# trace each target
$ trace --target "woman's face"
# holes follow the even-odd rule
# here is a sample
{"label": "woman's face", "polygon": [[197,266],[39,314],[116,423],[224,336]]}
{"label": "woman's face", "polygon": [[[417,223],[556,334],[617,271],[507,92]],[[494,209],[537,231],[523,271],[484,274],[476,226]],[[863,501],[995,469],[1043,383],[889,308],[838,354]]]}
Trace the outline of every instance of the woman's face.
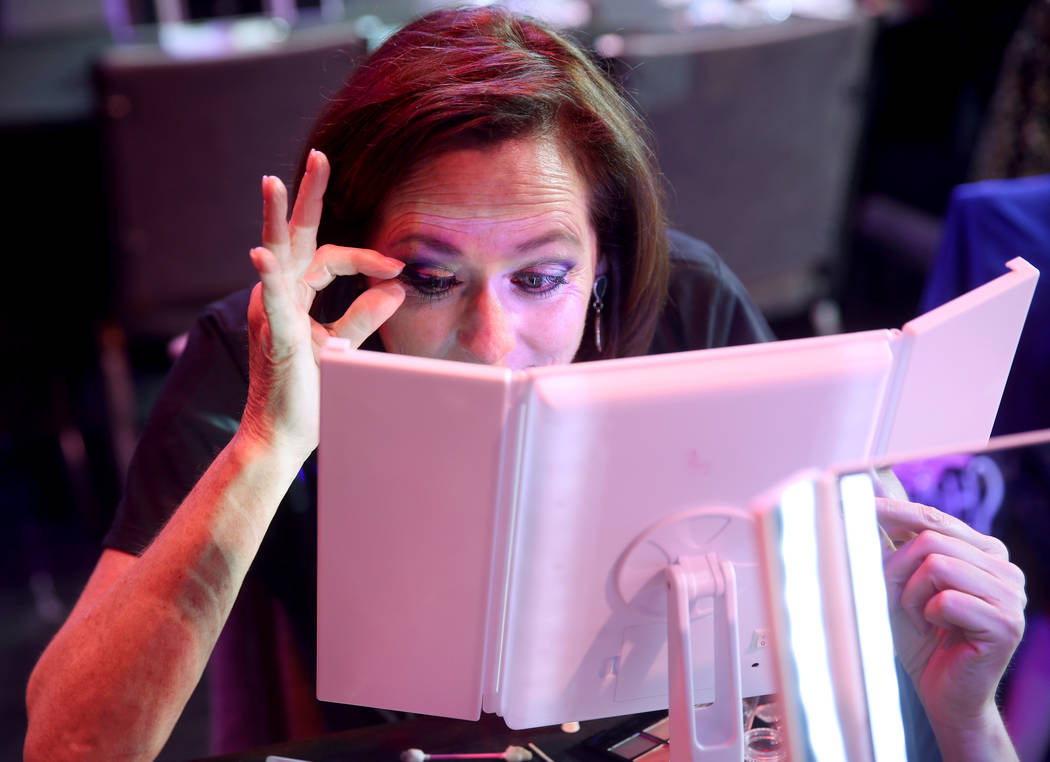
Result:
{"label": "woman's face", "polygon": [[451,151],[421,166],[398,187],[384,206],[372,249],[407,262],[401,278],[408,294],[402,307],[379,330],[386,350],[398,353],[520,368],[571,362],[580,344],[589,301],[598,266],[597,239],[589,219],[586,184],[552,139],[510,140],[487,148]]}

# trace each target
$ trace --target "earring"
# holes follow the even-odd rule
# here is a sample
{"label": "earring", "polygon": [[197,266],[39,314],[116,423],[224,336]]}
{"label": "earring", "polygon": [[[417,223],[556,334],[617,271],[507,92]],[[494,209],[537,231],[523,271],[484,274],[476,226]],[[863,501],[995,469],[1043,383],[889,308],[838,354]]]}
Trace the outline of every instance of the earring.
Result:
{"label": "earring", "polygon": [[599,275],[595,280],[592,291],[593,293],[592,306],[594,310],[594,332],[595,346],[598,353],[602,352],[601,321],[601,312],[604,306],[603,298],[607,287],[608,281],[606,275]]}

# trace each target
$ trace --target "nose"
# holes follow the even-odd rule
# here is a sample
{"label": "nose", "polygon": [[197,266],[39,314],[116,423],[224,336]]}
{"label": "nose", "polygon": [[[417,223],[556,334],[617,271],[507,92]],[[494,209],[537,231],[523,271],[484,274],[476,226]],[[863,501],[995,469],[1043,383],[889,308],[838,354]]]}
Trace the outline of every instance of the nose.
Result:
{"label": "nose", "polygon": [[490,289],[483,289],[469,307],[469,313],[466,317],[460,335],[460,343],[473,359],[480,363],[492,365],[504,365],[510,352],[514,349],[516,342],[511,317],[497,295]]}

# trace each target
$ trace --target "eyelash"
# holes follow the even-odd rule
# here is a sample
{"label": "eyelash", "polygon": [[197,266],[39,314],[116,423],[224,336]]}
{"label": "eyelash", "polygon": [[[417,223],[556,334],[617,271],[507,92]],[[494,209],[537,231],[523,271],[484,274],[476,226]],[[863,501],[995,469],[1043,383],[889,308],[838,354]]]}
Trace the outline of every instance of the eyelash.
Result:
{"label": "eyelash", "polygon": [[[437,276],[424,273],[419,265],[407,264],[398,278],[401,282],[412,289],[418,297],[425,301],[435,301],[446,296],[455,288],[463,284],[455,275]],[[549,273],[530,271],[523,271],[511,277],[511,282],[523,290],[527,295],[542,298],[553,296],[556,291],[568,282],[565,273]],[[522,282],[528,280],[533,280],[535,285],[527,286]]]}
{"label": "eyelash", "polygon": [[397,278],[404,284],[412,288],[416,295],[425,301],[432,301],[442,298],[461,283],[453,273],[447,276],[435,276],[422,273],[418,265],[408,264]]}
{"label": "eyelash", "polygon": [[[566,273],[549,273],[530,271],[524,271],[512,277],[511,281],[530,295],[541,297],[553,296],[554,292],[567,283]],[[522,282],[526,279],[534,279],[539,282],[535,286],[525,287]]]}

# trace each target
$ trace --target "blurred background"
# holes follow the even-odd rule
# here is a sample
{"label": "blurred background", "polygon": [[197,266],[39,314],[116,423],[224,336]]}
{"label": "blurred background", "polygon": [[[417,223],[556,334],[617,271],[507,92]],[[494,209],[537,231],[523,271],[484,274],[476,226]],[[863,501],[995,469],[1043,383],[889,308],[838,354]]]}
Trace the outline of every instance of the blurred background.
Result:
{"label": "blurred background", "polygon": [[[7,177],[1,319],[5,371],[0,376],[0,529],[8,538],[0,566],[0,759],[18,758],[25,729],[24,686],[33,662],[70,609],[99,552],[137,432],[185,331],[204,304],[254,281],[247,255],[260,230],[259,176],[267,172],[291,181],[311,119],[361,58],[408,19],[447,3],[423,0],[0,0],[0,150]],[[899,326],[937,300],[926,286],[959,241],[953,190],[964,182],[1050,173],[1050,2],[1035,0],[505,0],[504,5],[545,19],[586,41],[648,118],[667,183],[672,225],[711,243],[749,288],[781,338]],[[161,759],[191,759],[207,752],[207,701],[201,691],[192,701]],[[1050,426],[1026,413],[997,430]],[[1029,338],[1031,356],[1049,355],[1045,343]],[[1039,202],[1035,215],[1050,221],[1050,203]]]}

